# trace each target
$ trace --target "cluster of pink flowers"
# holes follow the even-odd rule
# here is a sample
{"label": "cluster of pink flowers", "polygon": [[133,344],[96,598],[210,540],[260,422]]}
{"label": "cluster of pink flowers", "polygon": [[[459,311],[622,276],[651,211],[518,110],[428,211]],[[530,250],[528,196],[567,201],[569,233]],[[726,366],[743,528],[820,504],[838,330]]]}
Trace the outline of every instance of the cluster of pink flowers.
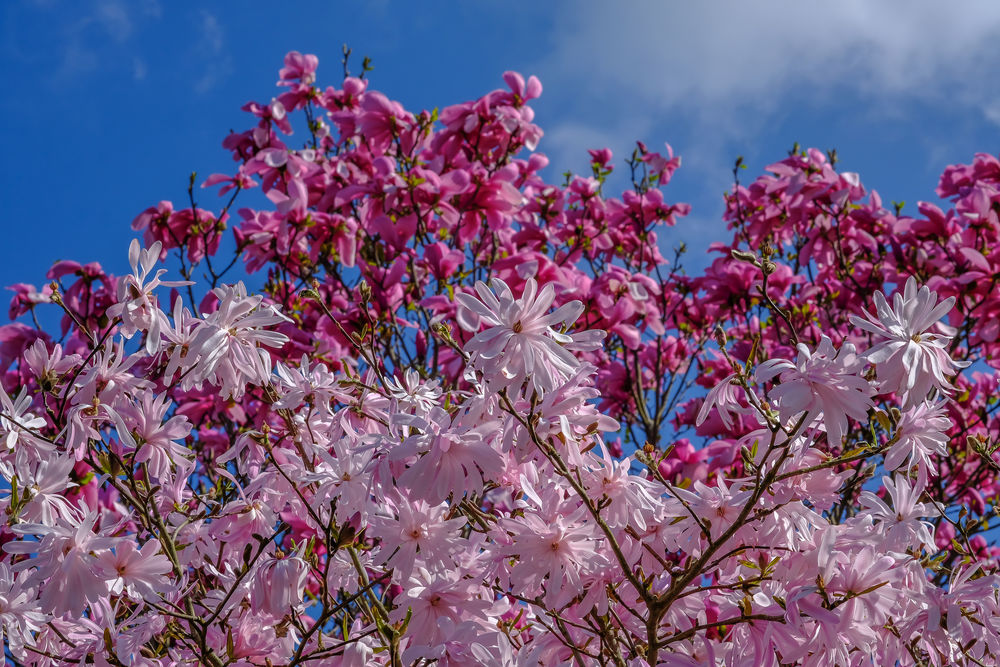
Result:
{"label": "cluster of pink flowers", "polygon": [[[986,530],[998,495],[997,418],[1000,161],[988,156],[945,172],[939,194],[955,201],[949,214],[921,203],[922,220],[900,217],[817,150],[794,154],[727,198],[734,239],[702,275],[688,276],[662,254],[660,234],[688,211],[662,194],[680,159],[638,146],[631,158],[632,187],[616,199],[602,194],[612,168],[610,150],[591,150],[592,175],[547,183],[530,101],[542,93],[538,79],[505,74],[506,89],[436,112],[413,113],[351,76],[338,88],[317,86],[315,56],[290,53],[281,72],[277,98],[245,106],[256,126],[226,139],[237,173],[207,178],[227,199],[218,212],[163,201],[135,219],[130,276],[112,277],[95,264],[57,263],[45,288],[15,285],[8,326],[0,327],[0,471],[6,520],[0,533],[0,628],[9,660],[33,665],[617,665],[621,667],[715,665],[985,665],[1000,661],[1000,570]],[[273,208],[230,211],[242,190],[260,186]],[[31,318],[43,306],[63,314],[59,335],[44,332]],[[160,264],[173,254],[180,269],[175,281]],[[231,228],[236,254],[223,258],[224,237]],[[306,140],[296,149],[285,142],[297,127]]]}

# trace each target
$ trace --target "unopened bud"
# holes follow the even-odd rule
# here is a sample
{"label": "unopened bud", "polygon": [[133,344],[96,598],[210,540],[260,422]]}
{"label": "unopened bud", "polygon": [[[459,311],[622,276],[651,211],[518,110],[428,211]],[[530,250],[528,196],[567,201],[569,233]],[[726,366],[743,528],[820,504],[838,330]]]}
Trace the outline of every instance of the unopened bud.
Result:
{"label": "unopened bud", "polygon": [[714,329],[713,333],[715,341],[719,346],[720,348],[724,348],[727,343],[727,336],[725,330],[721,326],[717,324]]}

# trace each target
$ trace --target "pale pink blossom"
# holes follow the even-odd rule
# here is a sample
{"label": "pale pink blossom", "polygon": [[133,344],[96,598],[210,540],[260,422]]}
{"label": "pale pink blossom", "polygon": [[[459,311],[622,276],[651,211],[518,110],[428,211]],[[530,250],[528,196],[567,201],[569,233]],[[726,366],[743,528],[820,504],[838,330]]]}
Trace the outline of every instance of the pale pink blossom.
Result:
{"label": "pale pink blossom", "polygon": [[474,580],[462,576],[457,570],[434,572],[419,567],[406,582],[406,597],[391,615],[391,620],[400,621],[408,615],[411,619],[406,633],[422,646],[436,646],[444,637],[444,619],[460,624],[465,618],[482,617],[493,605],[493,595]]}
{"label": "pale pink blossom", "polygon": [[121,334],[127,339],[139,331],[146,332],[145,350],[150,354],[154,354],[159,349],[161,317],[156,299],[151,293],[158,286],[179,286],[191,284],[190,281],[161,281],[160,277],[168,271],[160,268],[153,277],[148,277],[161,256],[162,244],[158,240],[147,249],[141,249],[137,239],[132,239],[129,250],[129,258],[133,273],[118,280],[117,302],[108,309],[107,316],[111,318],[119,317],[122,322]]}
{"label": "pale pink blossom", "polygon": [[14,526],[13,530],[19,534],[39,537],[37,542],[19,540],[5,544],[2,548],[10,554],[34,554],[33,558],[21,561],[15,566],[16,570],[34,568],[27,581],[37,585],[41,593],[40,602],[43,611],[60,615],[64,613],[80,615],[88,604],[95,603],[109,593],[109,583],[99,572],[97,554],[123,541],[93,531],[98,518],[97,512],[89,511],[81,519],[58,517],[49,525],[27,523]]}
{"label": "pale pink blossom", "polygon": [[896,426],[895,441],[884,455],[884,464],[887,470],[895,470],[904,464],[908,466],[918,465],[921,480],[925,482],[932,463],[931,455],[946,456],[949,437],[947,432],[952,422],[948,419],[945,401],[930,402],[926,401],[914,405],[901,413]]}
{"label": "pale pink blossom", "polygon": [[932,525],[922,519],[941,513],[934,505],[926,505],[918,501],[924,489],[924,485],[919,481],[912,485],[906,477],[897,474],[893,480],[884,475],[882,482],[892,502],[891,508],[873,492],[865,490],[861,493],[860,502],[865,509],[860,516],[870,516],[877,521],[884,532],[886,543],[889,549],[900,552],[908,548],[933,547]]}
{"label": "pale pink blossom", "polygon": [[696,425],[700,426],[708,417],[713,407],[717,409],[723,424],[726,428],[731,428],[733,424],[731,413],[743,413],[747,410],[739,403],[739,397],[743,393],[735,373],[727,376],[718,382],[707,394],[696,418]]}
{"label": "pale pink blossom", "polygon": [[[671,486],[670,492],[678,500],[668,510],[669,514],[683,519],[683,530],[679,538],[695,546],[704,540],[703,527],[707,529],[714,538],[726,531],[738,517],[753,492],[746,490],[739,490],[739,485],[735,482],[731,484],[718,475],[713,486],[696,480],[689,490]],[[691,516],[692,511],[697,520]]]}
{"label": "pale pink blossom", "polygon": [[[863,310],[866,320],[852,315],[851,321],[854,325],[882,339],[864,354],[875,365],[881,390],[898,394],[906,407],[920,403],[934,389],[942,395],[950,395],[951,386],[947,376],[955,374],[969,363],[953,360],[948,350],[954,331],[940,323],[941,318],[948,314],[956,303],[953,296],[938,302],[937,295],[926,286],[917,287],[916,281],[911,275],[907,280],[902,293],[896,292],[891,307],[881,291],[874,294],[876,314]],[[943,333],[930,333],[936,328]]]}
{"label": "pale pink blossom", "polygon": [[159,540],[155,538],[149,540],[138,550],[133,540],[123,540],[115,546],[114,551],[105,551],[98,555],[95,571],[99,572],[110,584],[110,594],[115,595],[125,595],[134,600],[159,600],[159,594],[168,593],[173,587],[170,580],[164,576],[172,570],[172,565],[167,556],[160,553],[161,547]]}
{"label": "pale pink blossom", "polygon": [[41,388],[46,391],[54,390],[68,371],[76,367],[81,361],[81,357],[77,354],[64,355],[62,346],[58,343],[53,345],[50,352],[44,341],[39,338],[24,354],[24,360],[38,381]]}
{"label": "pale pink blossom", "polygon": [[28,394],[27,388],[22,387],[16,399],[11,399],[7,393],[0,387],[0,434],[8,451],[15,449],[19,444],[24,447],[36,452],[52,451],[55,445],[39,435],[39,430],[47,426],[44,418],[35,416],[31,410],[32,406],[32,397]]}
{"label": "pale pink blossom", "polygon": [[840,447],[849,424],[849,419],[866,421],[868,408],[872,407],[872,387],[861,375],[864,365],[851,343],[844,343],[839,350],[835,349],[831,340],[824,335],[814,352],[801,342],[797,347],[799,353],[795,362],[782,359],[770,360],[761,364],[754,373],[758,381],[766,382],[777,376],[781,381],[769,391],[768,396],[776,401],[783,420],[797,419],[804,412],[807,416],[807,422],[822,418],[831,445]]}
{"label": "pale pink blossom", "polygon": [[18,455],[13,474],[7,479],[12,485],[16,484],[16,489],[22,500],[27,499],[27,503],[22,505],[17,516],[23,521],[51,525],[59,518],[72,519],[76,511],[65,496],[66,491],[78,485],[70,480],[70,474],[77,462],[72,457],[61,456],[39,459]]}
{"label": "pale pink blossom", "polygon": [[590,331],[569,335],[552,327],[569,328],[583,312],[583,305],[578,301],[571,301],[548,313],[556,295],[552,284],[546,284],[539,292],[534,279],[527,279],[522,297],[515,299],[508,285],[495,277],[490,288],[480,281],[475,284],[478,298],[461,292],[456,297],[460,304],[459,320],[465,330],[476,331],[485,324],[488,328],[477,334],[466,344],[465,349],[490,378],[496,378],[502,386],[518,385],[527,379],[539,395],[556,388],[561,380],[573,373],[580,364],[571,351],[593,349],[604,336],[603,332]]}
{"label": "pale pink blossom", "polygon": [[287,336],[269,329],[273,325],[286,321],[286,317],[280,314],[275,306],[263,304],[262,296],[248,296],[243,282],[233,286],[220,287],[214,290],[219,299],[218,309],[206,317],[194,333],[188,353],[198,359],[191,368],[189,378],[183,381],[184,387],[199,386],[205,381],[219,387],[223,397],[238,399],[243,395],[247,382],[259,385],[268,383],[271,370],[271,357],[262,346],[279,347],[289,340]]}
{"label": "pale pink blossom", "polygon": [[142,394],[141,402],[135,403],[129,401],[118,410],[126,426],[128,434],[136,450],[135,459],[136,463],[145,464],[152,476],[159,480],[169,480],[171,468],[182,459],[191,455],[191,451],[177,441],[186,437],[191,431],[191,425],[186,416],[174,414],[167,417],[169,411],[174,407],[165,394],[155,395],[149,392]]}
{"label": "pale pink blossom", "polygon": [[583,592],[583,571],[607,562],[605,558],[596,548],[596,536],[592,526],[580,521],[584,512],[581,508],[568,516],[558,514],[548,521],[533,513],[527,513],[518,519],[504,522],[505,529],[512,534],[513,543],[500,552],[507,556],[517,556],[510,572],[510,577],[528,590],[538,589],[544,582],[545,598],[548,604],[564,604],[575,596]]}
{"label": "pale pink blossom", "polygon": [[396,400],[399,407],[407,411],[416,411],[416,414],[425,414],[438,404],[441,395],[440,382],[436,380],[422,381],[418,373],[411,369],[404,372],[400,378],[388,378],[386,382],[388,393]]}
{"label": "pale pink blossom", "polygon": [[33,644],[33,634],[41,631],[43,625],[48,619],[48,615],[41,612],[37,599],[38,587],[29,585],[27,580],[30,575],[29,571],[13,572],[8,562],[0,562],[0,641],[8,645],[13,655],[23,661],[28,657],[24,647]]}
{"label": "pale pink blossom", "polygon": [[432,506],[425,502],[402,499],[394,503],[398,517],[388,516],[375,516],[370,521],[369,534],[380,541],[379,561],[396,570],[395,578],[404,581],[409,577],[417,562],[431,571],[445,571],[454,567],[454,556],[461,548],[460,530],[467,522],[462,518],[446,518],[448,506],[441,504]]}

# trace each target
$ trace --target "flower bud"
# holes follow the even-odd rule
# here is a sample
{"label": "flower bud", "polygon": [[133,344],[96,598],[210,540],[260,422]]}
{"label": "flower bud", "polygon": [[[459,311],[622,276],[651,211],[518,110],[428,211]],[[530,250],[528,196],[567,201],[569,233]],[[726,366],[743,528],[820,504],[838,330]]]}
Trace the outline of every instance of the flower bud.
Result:
{"label": "flower bud", "polygon": [[285,558],[271,558],[260,567],[251,586],[251,608],[256,612],[264,612],[276,618],[284,617],[302,602],[308,570],[307,563],[297,555]]}

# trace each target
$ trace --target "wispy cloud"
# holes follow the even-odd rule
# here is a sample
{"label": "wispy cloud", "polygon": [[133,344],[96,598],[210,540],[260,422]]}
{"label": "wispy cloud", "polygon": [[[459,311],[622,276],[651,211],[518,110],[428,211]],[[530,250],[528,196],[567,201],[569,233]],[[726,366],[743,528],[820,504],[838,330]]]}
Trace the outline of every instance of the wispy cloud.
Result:
{"label": "wispy cloud", "polygon": [[132,69],[133,79],[137,81],[141,81],[145,79],[148,72],[148,68],[144,60],[138,56],[133,59],[133,65]]}
{"label": "wispy cloud", "polygon": [[[96,0],[90,3],[75,4],[68,10],[65,4],[48,0],[32,0],[16,8],[10,7],[5,18],[7,37],[4,41],[4,53],[17,62],[30,63],[50,86],[59,87],[81,82],[83,76],[123,63],[126,69],[131,62],[134,79],[139,80],[145,76],[145,65],[137,66],[138,59],[134,45],[138,31],[145,24],[160,17],[161,9],[158,0]],[[45,31],[37,31],[42,24]]]}
{"label": "wispy cloud", "polygon": [[103,0],[96,4],[93,19],[97,21],[107,35],[116,41],[123,42],[131,36],[133,29],[133,23],[126,5],[116,0]]}
{"label": "wispy cloud", "polygon": [[591,88],[629,92],[662,108],[678,105],[751,105],[764,109],[776,106],[779,97],[797,85],[822,86],[830,90],[840,85],[878,94],[903,93],[925,97],[940,94],[946,87],[981,88],[981,75],[993,69],[994,57],[1000,53],[1000,3],[971,1],[961,10],[933,0],[873,3],[857,0],[821,4],[784,0],[764,4],[739,2],[687,3],[634,2],[628,3],[575,3],[557,29],[549,63],[555,70],[579,79]]}
{"label": "wispy cloud", "polygon": [[554,31],[551,51],[539,65],[547,80],[601,102],[592,124],[601,132],[611,123],[639,137],[665,112],[691,123],[693,133],[701,131],[705,148],[721,148],[729,138],[751,134],[793,104],[827,104],[846,94],[865,99],[866,106],[857,113],[887,116],[904,113],[901,101],[916,100],[933,104],[965,104],[980,110],[984,119],[1000,120],[1000,88],[982,85],[995,80],[994,66],[1000,54],[1000,3],[985,0],[967,2],[961,9],[935,0],[877,3],[855,0],[819,4],[787,0],[754,3],[732,0],[712,3],[636,2],[622,3],[566,2]]}
{"label": "wispy cloud", "polygon": [[198,16],[199,41],[194,49],[205,64],[201,75],[194,84],[195,91],[199,93],[206,93],[232,72],[233,66],[232,59],[226,48],[226,38],[224,30],[216,16],[203,9]]}

